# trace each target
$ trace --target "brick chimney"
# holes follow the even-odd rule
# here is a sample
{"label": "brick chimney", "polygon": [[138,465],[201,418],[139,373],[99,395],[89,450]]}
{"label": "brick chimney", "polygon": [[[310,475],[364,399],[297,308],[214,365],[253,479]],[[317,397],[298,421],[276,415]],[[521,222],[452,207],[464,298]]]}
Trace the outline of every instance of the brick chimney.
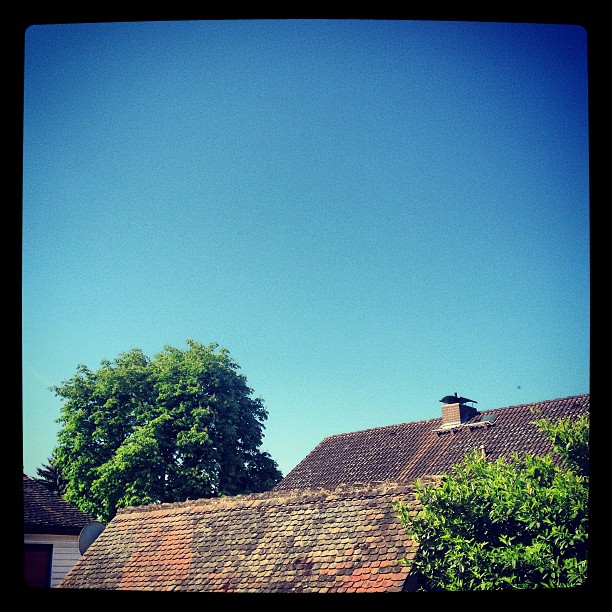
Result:
{"label": "brick chimney", "polygon": [[468,420],[478,412],[475,408],[458,403],[444,405],[442,408],[442,425],[446,427],[454,425],[458,425]]}
{"label": "brick chimney", "polygon": [[478,403],[467,398],[459,397],[456,392],[453,396],[446,396],[440,401],[444,403],[442,407],[442,427],[445,428],[456,426],[470,419],[478,412],[476,408],[466,405],[467,402]]}

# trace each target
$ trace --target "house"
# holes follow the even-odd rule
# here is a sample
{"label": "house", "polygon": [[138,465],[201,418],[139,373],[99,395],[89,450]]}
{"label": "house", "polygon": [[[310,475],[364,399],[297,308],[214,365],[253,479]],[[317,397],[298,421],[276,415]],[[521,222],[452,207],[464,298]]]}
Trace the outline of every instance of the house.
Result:
{"label": "house", "polygon": [[23,474],[23,515],[24,519],[23,530],[24,535],[23,546],[24,577],[25,585],[29,587],[55,587],[80,558],[79,536],[84,527],[92,522],[93,518],[48,489],[46,485],[40,480],[30,478]]}
{"label": "house", "polygon": [[502,456],[525,452],[542,456],[552,451],[552,443],[533,423],[535,419],[544,417],[555,420],[568,416],[577,417],[590,409],[590,394],[576,396],[479,412],[467,402],[443,404],[440,418],[371,429],[327,437],[275,486],[274,490],[281,491],[309,488],[332,488],[340,484],[377,481],[410,482],[425,475],[439,475],[447,473],[472,449],[478,449],[493,461]]}
{"label": "house", "polygon": [[414,479],[434,481],[462,460],[469,450],[476,448],[492,459],[514,453],[547,454],[553,445],[534,423],[537,418],[576,418],[590,410],[589,394],[479,412],[470,404],[477,403],[455,395],[444,397],[440,418],[383,427],[327,437],[272,490],[265,493],[121,509],[58,586],[67,589],[152,590],[298,593],[395,592],[414,589],[415,577],[410,575],[410,564],[418,545],[407,536],[391,505],[400,499],[410,504],[413,512],[419,511],[414,495]]}

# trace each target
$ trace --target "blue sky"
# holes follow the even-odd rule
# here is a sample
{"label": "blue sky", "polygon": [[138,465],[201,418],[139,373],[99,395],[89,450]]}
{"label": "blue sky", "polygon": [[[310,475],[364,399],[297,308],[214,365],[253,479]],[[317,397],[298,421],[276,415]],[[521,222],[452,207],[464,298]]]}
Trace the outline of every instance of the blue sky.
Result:
{"label": "blue sky", "polygon": [[440,398],[456,391],[488,409],[590,392],[590,273],[587,34],[580,25],[383,20],[275,20],[269,19],[36,25],[27,29],[25,41],[22,284],[23,467],[33,477],[55,447],[60,401],[48,389],[73,376],[81,363],[93,369],[135,347],[152,356],[168,345],[186,349],[186,338],[226,347],[269,412],[264,445],[285,475],[326,436],[441,416]]}

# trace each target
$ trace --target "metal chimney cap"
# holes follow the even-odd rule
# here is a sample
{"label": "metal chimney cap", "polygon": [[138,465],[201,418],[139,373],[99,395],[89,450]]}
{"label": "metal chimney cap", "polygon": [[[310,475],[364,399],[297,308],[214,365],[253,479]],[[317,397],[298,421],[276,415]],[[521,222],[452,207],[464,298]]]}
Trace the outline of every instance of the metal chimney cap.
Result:
{"label": "metal chimney cap", "polygon": [[446,404],[450,404],[457,403],[461,404],[468,403],[479,403],[474,400],[467,398],[463,397],[459,397],[455,391],[454,395],[449,395],[445,396],[439,401]]}

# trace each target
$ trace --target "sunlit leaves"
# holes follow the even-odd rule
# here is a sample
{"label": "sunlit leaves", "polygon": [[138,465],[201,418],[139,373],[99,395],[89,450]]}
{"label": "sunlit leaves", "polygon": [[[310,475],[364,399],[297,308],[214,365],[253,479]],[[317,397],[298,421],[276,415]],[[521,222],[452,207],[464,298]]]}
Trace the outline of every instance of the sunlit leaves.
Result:
{"label": "sunlit leaves", "polygon": [[[419,542],[417,557],[412,563],[422,578],[422,587],[428,590],[474,590],[570,587],[583,585],[587,575],[588,531],[588,415],[576,421],[538,422],[554,443],[555,453],[542,457],[516,454],[490,461],[474,450],[437,485],[417,483],[417,498],[421,504],[418,513],[403,503],[396,504],[396,509],[409,534]],[[559,456],[565,461],[562,467],[557,460]]]}
{"label": "sunlit leaves", "polygon": [[78,366],[76,375],[52,390],[64,400],[59,421],[58,447],[54,452],[54,464],[66,480],[66,499],[103,520],[110,520],[119,507],[267,490],[282,478],[277,466],[267,453],[259,452],[267,413],[261,399],[255,398],[228,351],[213,344],[206,346],[188,339],[186,351],[168,346],[151,360],[139,349],[120,354],[114,361],[103,360],[99,370],[93,371],[82,365]]}

